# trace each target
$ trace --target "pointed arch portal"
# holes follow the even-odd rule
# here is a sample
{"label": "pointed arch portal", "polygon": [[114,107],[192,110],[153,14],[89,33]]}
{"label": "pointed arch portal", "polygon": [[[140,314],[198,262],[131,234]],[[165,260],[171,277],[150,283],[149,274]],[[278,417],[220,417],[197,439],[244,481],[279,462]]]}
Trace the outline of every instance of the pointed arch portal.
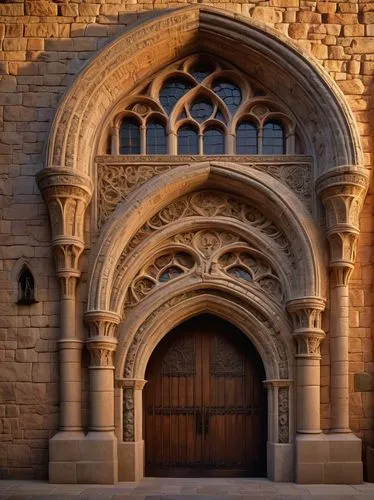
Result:
{"label": "pointed arch portal", "polygon": [[[266,475],[273,480],[307,482],[359,482],[362,478],[361,441],[350,432],[348,424],[348,281],[354,265],[359,215],[368,184],[357,127],[343,95],[324,69],[279,32],[246,18],[210,7],[192,6],[160,14],[125,31],[101,50],[77,77],[60,104],[51,129],[45,169],[38,174],[38,182],[49,207],[52,224],[52,245],[61,286],[60,392],[60,432],[50,440],[50,481],[55,482],[110,482],[140,479],[144,474],[143,389],[159,349],[180,328],[202,315],[214,315],[215,326],[232,324],[232,337],[245,335],[264,371],[252,372],[267,390],[267,414]],[[330,292],[330,346],[335,354],[331,362],[331,434],[322,434],[320,427],[320,344],[326,335],[322,328],[322,313]],[[258,111],[236,101],[240,113],[232,120],[222,85],[202,84],[200,66],[192,77],[194,61],[206,61],[220,76],[236,75],[235,93],[250,96]],[[168,75],[187,75],[197,86],[167,117],[158,99]],[[81,415],[81,351],[84,345],[90,352],[89,434],[83,434]],[[84,315],[88,333],[84,340],[78,335],[82,328],[76,308],[76,285],[83,271],[88,275],[87,310]],[[178,156],[177,131],[193,126],[197,129],[196,156]],[[184,403],[184,411],[196,412],[196,431],[209,424],[199,424],[202,411],[224,411],[225,402],[205,403],[209,390],[197,405]],[[192,338],[210,365],[214,350],[207,338],[220,339],[219,334],[212,331],[205,338],[201,331]],[[160,410],[171,411],[174,406],[148,392],[145,401],[152,401],[153,417]],[[164,372],[171,397],[189,380]],[[244,415],[252,403],[244,388],[234,407]],[[249,139],[252,153],[270,152],[278,154],[249,156],[233,154]],[[223,386],[247,387],[233,377],[228,373]],[[208,368],[199,371],[200,383],[212,384]],[[296,154],[296,129],[303,139],[303,154]],[[251,90],[253,81],[268,92],[267,98]],[[326,228],[322,224],[320,197],[326,210]],[[157,393],[157,369],[150,385]],[[85,250],[89,263],[80,264],[80,256]],[[231,426],[216,417],[210,424]],[[249,419],[239,418],[245,434]],[[126,108],[135,93],[139,101]],[[247,465],[254,461],[243,449]],[[215,151],[231,154],[203,156]],[[206,123],[198,120],[204,110]],[[144,154],[148,148],[159,156]],[[342,453],[349,440],[349,454]]]}

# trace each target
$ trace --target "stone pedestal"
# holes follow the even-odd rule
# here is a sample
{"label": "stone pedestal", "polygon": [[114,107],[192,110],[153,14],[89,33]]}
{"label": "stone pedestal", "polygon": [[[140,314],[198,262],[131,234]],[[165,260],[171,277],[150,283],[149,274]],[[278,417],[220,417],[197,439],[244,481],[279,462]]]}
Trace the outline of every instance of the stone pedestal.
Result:
{"label": "stone pedestal", "polygon": [[118,444],[118,481],[140,481],[144,476],[144,440],[134,442],[123,442]]}
{"label": "stone pedestal", "polygon": [[294,446],[290,442],[289,444],[267,442],[267,476],[271,481],[282,482],[290,482],[294,481]]}
{"label": "stone pedestal", "polygon": [[317,435],[307,434],[297,434],[296,439],[296,482],[304,484],[358,484],[363,482],[363,470],[361,456],[361,440],[351,433],[345,433],[339,434],[335,433],[333,434],[321,434]]}
{"label": "stone pedestal", "polygon": [[112,484],[118,481],[117,440],[113,432],[89,432],[86,436],[82,433],[76,433],[60,432],[51,439],[49,450],[50,454],[49,471],[49,479],[50,483],[87,484]]}

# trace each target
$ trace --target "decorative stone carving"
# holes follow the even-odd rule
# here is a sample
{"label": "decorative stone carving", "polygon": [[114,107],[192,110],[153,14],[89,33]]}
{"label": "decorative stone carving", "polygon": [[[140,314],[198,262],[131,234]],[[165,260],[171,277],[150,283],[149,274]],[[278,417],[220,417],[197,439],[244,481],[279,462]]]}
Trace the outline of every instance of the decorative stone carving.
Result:
{"label": "decorative stone carving", "polygon": [[188,251],[181,248],[177,249],[170,248],[170,251],[158,256],[140,270],[132,282],[130,286],[125,305],[127,306],[136,303],[140,301],[157,286],[161,286],[181,276],[190,272],[196,265],[195,259]]}
{"label": "decorative stone carving", "polygon": [[88,324],[89,330],[89,338],[95,338],[99,337],[105,339],[112,338],[116,338],[116,328],[120,321],[121,317],[115,313],[110,311],[90,311],[85,313],[84,318],[85,322]]}
{"label": "decorative stone carving", "polygon": [[134,412],[135,407],[134,402],[134,389],[131,387],[124,387],[123,392],[123,441],[128,442],[133,442],[135,439],[135,434],[134,423],[135,419]]}
{"label": "decorative stone carving", "polygon": [[278,439],[279,443],[289,443],[289,387],[279,387],[278,396]]}
{"label": "decorative stone carving", "polygon": [[172,165],[105,165],[99,164],[97,171],[97,185],[98,199],[97,203],[98,211],[97,220],[98,228],[100,228],[119,203],[124,200],[129,193],[135,188],[138,187],[153,177],[171,169]]}
{"label": "decorative stone carving", "polygon": [[325,301],[317,297],[304,297],[287,302],[287,309],[292,318],[294,329],[293,334],[297,344],[297,357],[320,357],[320,347],[321,341],[325,338],[325,334],[321,327],[321,314],[325,307]]}
{"label": "decorative stone carving", "polygon": [[221,255],[218,260],[216,269],[220,269],[229,275],[250,283],[254,286],[258,286],[279,302],[283,302],[282,285],[276,273],[269,263],[264,258],[260,258],[244,248],[237,249],[239,250],[232,249],[228,252]]}
{"label": "decorative stone carving", "polygon": [[89,339],[87,342],[87,347],[89,351],[90,355],[90,367],[113,367],[114,355],[117,345],[116,339],[109,339],[106,341],[102,341],[99,339]]}
{"label": "decorative stone carving", "polygon": [[[227,217],[239,220],[250,225],[271,238],[285,255],[292,260],[291,250],[291,246],[284,232],[280,229],[260,211],[256,208],[242,201],[241,199],[220,191],[213,191],[207,190],[197,192],[183,196],[161,210],[142,226],[136,234],[130,241],[119,262],[119,266],[130,251],[135,248],[148,236],[153,232],[176,221],[190,216],[211,217]],[[196,242],[197,248],[201,250],[204,244],[212,250],[212,246],[218,244],[213,242],[214,236],[208,236],[206,232],[203,242],[201,235],[199,244]],[[182,243],[188,243],[185,238]]]}
{"label": "decorative stone carving", "polygon": [[[228,231],[216,230],[200,230],[178,234],[163,245],[170,244],[170,250],[152,260],[150,264],[143,266],[131,283],[129,287],[125,302],[125,308],[139,302],[149,294],[173,280],[184,276],[194,271],[197,276],[207,273],[213,276],[224,274],[235,280],[240,280],[250,287],[256,287],[260,288],[278,302],[282,304],[284,297],[281,281],[272,267],[263,256],[258,256],[259,252],[251,248],[237,235]],[[196,257],[189,253],[191,248],[201,255],[202,262],[196,262]],[[230,250],[225,253],[221,252],[226,246],[230,246]],[[178,243],[178,249],[173,247]],[[232,246],[238,244],[237,248]]]}
{"label": "decorative stone carving", "polygon": [[333,272],[333,285],[338,286],[347,285],[352,272],[356,256],[357,239],[359,232],[359,217],[369,182],[368,171],[347,166],[337,168],[323,175],[317,180],[316,189],[324,205],[326,213],[327,236],[330,248],[330,266]]}
{"label": "decorative stone carving", "polygon": [[145,380],[135,379],[122,379],[123,391],[123,441],[128,442],[134,442],[135,440],[135,391],[143,389],[146,382]]}
{"label": "decorative stone carving", "polygon": [[60,279],[62,297],[75,297],[76,280],[80,277],[79,258],[84,249],[84,214],[92,195],[92,181],[87,177],[69,169],[45,169],[37,174],[37,182],[47,203],[50,215],[52,234],[52,244],[57,270],[57,274]]}
{"label": "decorative stone carving", "polygon": [[65,169],[45,169],[37,174],[37,181],[49,208],[51,221],[52,239],[54,244],[66,239],[72,242],[76,241],[81,244],[83,240],[84,212],[91,198],[93,188],[91,179],[73,170]]}
{"label": "decorative stone carving", "polygon": [[[181,165],[186,165],[186,169],[192,158],[180,156],[177,160],[174,156],[165,159],[165,156],[157,157],[153,156],[142,156],[142,162],[135,156],[101,156],[97,158],[97,224],[99,229],[118,205],[122,201],[135,189],[154,177]],[[240,164],[248,168],[265,172],[278,180],[291,189],[302,200],[309,210],[311,210],[311,164],[302,157],[298,163],[284,163],[284,159],[280,158],[268,163],[261,157],[255,163],[252,157],[247,157],[240,156]],[[222,156],[201,157],[201,161],[222,161]],[[238,163],[238,156],[225,156],[225,161]]]}

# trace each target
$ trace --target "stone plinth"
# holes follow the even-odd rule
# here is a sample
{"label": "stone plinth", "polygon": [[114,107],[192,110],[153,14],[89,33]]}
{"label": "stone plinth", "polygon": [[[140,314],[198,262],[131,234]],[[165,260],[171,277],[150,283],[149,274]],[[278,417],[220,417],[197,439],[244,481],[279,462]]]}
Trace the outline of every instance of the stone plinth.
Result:
{"label": "stone plinth", "polygon": [[304,434],[296,435],[296,482],[306,484],[358,484],[363,482],[363,467],[361,455],[361,440],[351,433],[322,434],[318,435]]}

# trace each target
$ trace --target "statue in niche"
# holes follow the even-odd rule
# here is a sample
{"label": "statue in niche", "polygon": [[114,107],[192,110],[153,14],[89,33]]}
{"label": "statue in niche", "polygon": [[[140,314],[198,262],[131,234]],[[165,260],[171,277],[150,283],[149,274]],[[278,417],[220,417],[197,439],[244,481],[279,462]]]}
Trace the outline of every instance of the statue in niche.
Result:
{"label": "statue in niche", "polygon": [[32,274],[30,270],[25,266],[24,266],[19,276],[18,285],[18,299],[17,304],[22,305],[30,305],[36,303],[35,296],[35,288],[34,279]]}

